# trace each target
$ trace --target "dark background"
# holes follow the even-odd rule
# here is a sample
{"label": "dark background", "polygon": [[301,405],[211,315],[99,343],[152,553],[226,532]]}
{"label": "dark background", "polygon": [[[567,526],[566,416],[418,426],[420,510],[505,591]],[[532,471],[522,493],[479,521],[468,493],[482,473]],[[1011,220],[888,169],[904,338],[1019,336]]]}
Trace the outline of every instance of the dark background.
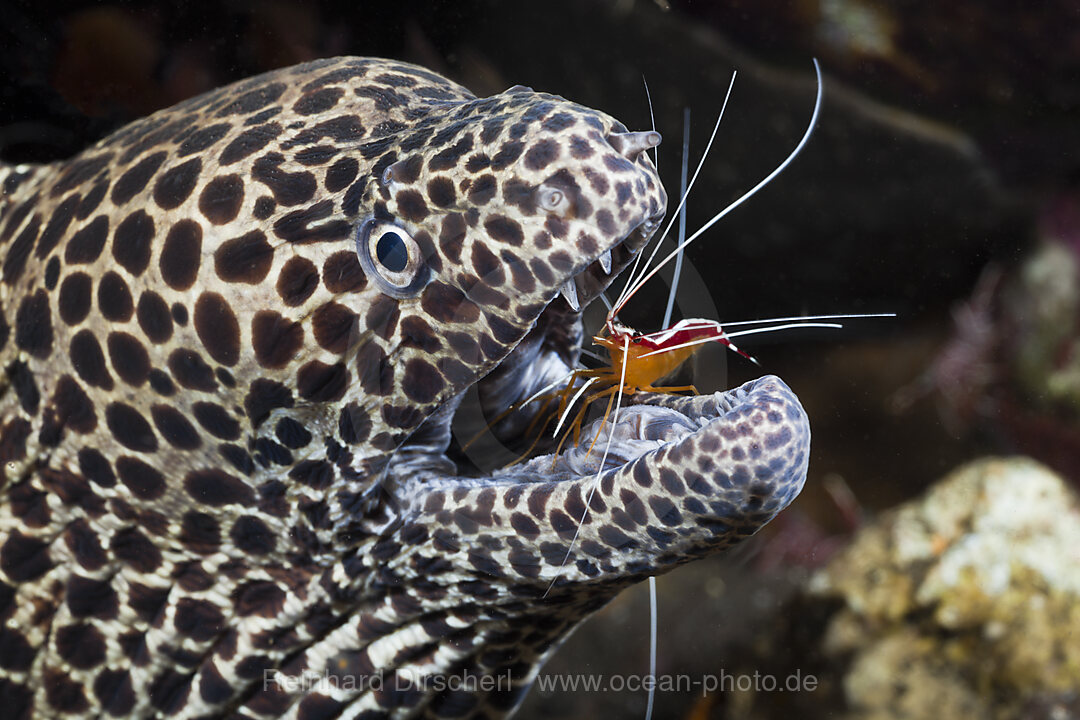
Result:
{"label": "dark background", "polygon": [[[687,284],[680,301],[687,313],[714,312],[723,321],[807,313],[897,312],[898,319],[854,321],[846,329],[764,336],[739,342],[794,388],[807,407],[815,433],[809,481],[802,497],[755,543],[731,557],[697,563],[660,580],[660,672],[717,673],[754,635],[754,618],[772,609],[789,578],[823,561],[835,539],[851,531],[853,514],[841,511],[846,492],[864,515],[911,497],[964,459],[1015,449],[1001,434],[940,419],[932,383],[918,384],[953,330],[950,310],[969,295],[988,262],[1008,272],[1039,239],[1039,217],[1053,199],[1076,190],[1080,167],[1080,8],[1071,0],[1047,0],[1034,11],[1004,0],[876,2],[872,0],[732,0],[728,2],[585,0],[348,3],[226,0],[213,3],[5,3],[0,6],[0,157],[11,163],[65,158],[130,120],[238,78],[318,57],[346,54],[393,57],[419,63],[461,82],[481,96],[521,83],[609,112],[636,130],[650,126],[643,77],[651,92],[657,127],[665,136],[659,164],[670,195],[677,195],[683,107],[692,109],[691,155],[697,161],[734,69],[739,75],[717,141],[689,204],[691,231],[764,176],[790,152],[811,115],[814,87],[810,58],[818,56],[826,73],[824,110],[810,145],[787,172],[695,244],[688,259],[704,285]],[[546,672],[647,673],[647,607],[640,587],[626,594],[567,644]],[[645,693],[534,694],[520,716],[644,716]],[[759,372],[737,358],[714,354],[698,366],[701,390],[736,384]],[[678,692],[659,696],[656,717],[707,717],[731,699]],[[640,331],[658,329],[665,285],[659,283],[623,313]],[[928,390],[907,393],[917,400],[898,408],[897,392],[914,387]]]}

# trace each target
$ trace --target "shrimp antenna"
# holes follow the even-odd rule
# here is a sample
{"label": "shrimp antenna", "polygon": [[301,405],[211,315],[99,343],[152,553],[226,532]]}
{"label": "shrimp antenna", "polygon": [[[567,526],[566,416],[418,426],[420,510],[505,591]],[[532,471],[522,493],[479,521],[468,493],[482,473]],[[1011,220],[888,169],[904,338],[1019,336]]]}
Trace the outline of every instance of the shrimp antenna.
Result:
{"label": "shrimp antenna", "polygon": [[[649,675],[653,680],[647,691],[647,707],[645,720],[651,720],[654,704],[656,686],[655,682],[657,647],[657,596],[655,576],[649,576],[648,581],[650,596],[650,652]],[[685,196],[686,190],[689,140],[689,108],[684,108],[684,134],[681,173],[680,196]],[[665,328],[670,318],[677,290],[682,261],[681,255],[676,262],[675,274],[668,300],[664,323]],[[644,83],[649,106],[652,131],[656,130],[655,119],[647,82]],[[685,212],[680,215],[680,243],[685,234]],[[659,172],[658,153],[658,145],[654,149],[654,162]],[[613,308],[602,293],[601,294],[609,312]],[[615,432],[613,427],[610,432]]]}
{"label": "shrimp antenna", "polygon": [[[821,320],[831,320],[849,318],[857,318],[896,317],[896,313],[871,313],[867,314],[838,314],[790,317],[725,323],[723,327],[754,325],[769,323],[783,323],[729,332],[723,331],[720,324],[707,321],[685,325],[689,328],[714,328],[722,334],[718,336],[702,337],[672,346],[668,346],[637,356],[641,359],[681,349],[716,341],[718,337],[727,340],[734,337],[791,329],[806,328],[818,328],[841,329],[844,325],[834,322],[817,322]],[[736,352],[745,356],[753,362],[759,364],[753,357],[748,356],[728,341],[728,346]]]}
{"label": "shrimp antenna", "polygon": [[[738,331],[731,333],[723,333],[722,338],[729,340],[733,337],[797,328],[826,328],[839,329],[843,327],[840,323],[808,322],[806,323],[794,323],[775,326]],[[696,346],[716,341],[717,337],[703,337],[668,347],[641,354],[638,358],[646,358],[680,349]],[[729,347],[739,353],[744,354],[737,347],[729,343]],[[761,365],[752,357],[747,357],[755,364]]]}
{"label": "shrimp antenna", "polygon": [[657,593],[655,576],[650,576],[648,585],[650,597],[650,645],[649,672],[650,682],[645,720],[651,720],[655,697],[657,661]]}
{"label": "shrimp antenna", "polygon": [[[660,245],[671,230],[676,219],[686,203],[687,196],[697,180],[705,161],[716,137],[716,132],[720,127],[720,120],[724,120],[724,112],[728,106],[728,101],[731,97],[731,90],[735,83],[735,77],[738,73],[732,71],[727,93],[724,97],[724,105],[720,105],[720,111],[713,126],[713,134],[709,136],[697,167],[695,168],[689,184],[680,199],[671,220],[667,221],[667,226],[660,234],[660,239],[654,247],[645,264],[646,269],[660,250]],[[615,311],[611,312],[612,316],[618,313],[629,298],[630,288],[635,285],[634,276],[637,272],[637,268],[642,261],[644,253],[640,253],[634,261],[634,266],[626,276],[626,283],[615,304]]]}
{"label": "shrimp antenna", "polygon": [[896,317],[896,313],[866,313],[852,314],[837,314],[803,315],[739,321],[722,323],[723,327],[727,327],[796,321],[824,320],[847,319],[857,319],[883,317]]}
{"label": "shrimp antenna", "polygon": [[[686,235],[686,219],[688,211],[685,206],[689,152],[690,108],[684,108],[684,125],[681,172],[680,177],[680,197],[684,197],[684,205],[683,210],[679,215],[678,244],[682,245]],[[661,327],[669,327],[681,275],[684,253],[680,252],[676,260],[675,268],[664,317]]]}
{"label": "shrimp antenna", "polygon": [[650,279],[666,264],[677,257],[678,253],[725,216],[759,191],[790,165],[808,142],[819,117],[823,92],[823,83],[819,62],[815,58],[813,62],[817,79],[817,89],[814,108],[808,127],[796,147],[781,164],[749,190],[718,213],[668,255],[655,267],[638,280],[629,291],[625,291],[616,307],[616,312]]}
{"label": "shrimp antenna", "polygon": [[[656,126],[653,106],[649,89],[646,78],[643,73],[642,78],[648,104],[650,117],[651,128],[652,132],[656,130]],[[654,164],[659,168],[658,159],[658,145],[653,147],[654,157]]]}
{"label": "shrimp antenna", "polygon": [[[590,509],[592,499],[599,484],[609,454],[611,442],[621,406],[622,392],[616,392],[615,407],[612,423],[602,457],[600,461],[594,481],[584,504],[585,506],[563,560],[542,598],[547,596],[559,578],[572,552],[580,533],[581,528]],[[630,339],[628,335],[624,340],[622,370],[618,388],[622,388],[625,384],[627,363],[626,359],[628,352]]]}
{"label": "shrimp antenna", "polygon": [[[658,633],[658,606],[656,577],[650,574],[648,581],[650,604],[650,615],[649,676],[652,680],[647,691],[647,704],[645,720],[651,720],[655,701]],[[690,108],[684,108],[684,119],[680,182],[680,196],[683,200],[683,210],[679,215],[679,231],[678,239],[680,245],[685,237],[687,212],[685,206],[687,191],[690,132]],[[662,326],[668,328],[673,310],[682,269],[683,256],[681,252],[677,259]]]}

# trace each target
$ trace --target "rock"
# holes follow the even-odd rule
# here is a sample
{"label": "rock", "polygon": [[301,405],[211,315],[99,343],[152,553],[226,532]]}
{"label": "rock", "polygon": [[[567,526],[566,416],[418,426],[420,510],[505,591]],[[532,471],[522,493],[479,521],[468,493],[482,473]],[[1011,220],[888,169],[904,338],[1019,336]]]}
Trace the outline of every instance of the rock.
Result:
{"label": "rock", "polygon": [[[1080,689],[1080,502],[1062,479],[1028,458],[979,460],[955,471],[919,498],[883,515],[879,521],[859,532],[851,544],[811,579],[802,599],[783,612],[785,628],[767,644],[792,667],[812,667],[822,693],[802,693],[797,701],[801,716],[872,720],[953,717],[1009,718],[1029,716],[1068,717]],[[774,717],[772,698],[760,694],[752,705],[757,717]],[[1061,708],[1056,716],[1038,709]]]}

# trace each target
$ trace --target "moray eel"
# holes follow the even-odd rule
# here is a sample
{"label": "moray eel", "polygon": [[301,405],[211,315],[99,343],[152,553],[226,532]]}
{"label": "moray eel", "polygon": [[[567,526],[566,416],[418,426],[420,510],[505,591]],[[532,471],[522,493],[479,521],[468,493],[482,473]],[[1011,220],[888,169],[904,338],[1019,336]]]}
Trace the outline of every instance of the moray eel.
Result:
{"label": "moray eel", "polygon": [[[805,480],[809,443],[808,421],[796,397],[777,377],[763,377],[730,392],[694,397],[635,395],[618,419],[606,468],[578,448],[486,473],[447,453],[462,397],[475,391],[490,417],[559,376],[578,361],[581,319],[560,291],[589,302],[636,256],[665,213],[666,195],[646,150],[660,137],[632,132],[606,114],[520,86],[486,99],[420,67],[383,60],[339,58],[279,70],[205,94],[125,127],[68,161],[0,170],[0,699],[6,717],[505,717],[518,705],[542,662],[579,622],[631,583],[731,545],[753,534],[796,496]],[[511,445],[528,417],[500,424],[501,441]],[[593,486],[596,490],[576,542],[570,543]]]}

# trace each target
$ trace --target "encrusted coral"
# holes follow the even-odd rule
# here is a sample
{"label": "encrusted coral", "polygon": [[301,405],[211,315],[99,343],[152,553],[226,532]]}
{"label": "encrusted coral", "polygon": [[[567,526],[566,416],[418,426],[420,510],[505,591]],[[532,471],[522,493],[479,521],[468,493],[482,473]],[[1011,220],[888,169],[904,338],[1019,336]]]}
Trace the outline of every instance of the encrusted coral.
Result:
{"label": "encrusted coral", "polygon": [[1062,480],[1039,464],[1020,458],[979,461],[957,470],[921,497],[882,517],[880,521],[860,532],[852,544],[811,580],[810,595],[843,603],[827,622],[822,639],[823,654],[847,666],[841,682],[850,718],[1016,717],[1027,703],[1080,692],[1080,503]]}

